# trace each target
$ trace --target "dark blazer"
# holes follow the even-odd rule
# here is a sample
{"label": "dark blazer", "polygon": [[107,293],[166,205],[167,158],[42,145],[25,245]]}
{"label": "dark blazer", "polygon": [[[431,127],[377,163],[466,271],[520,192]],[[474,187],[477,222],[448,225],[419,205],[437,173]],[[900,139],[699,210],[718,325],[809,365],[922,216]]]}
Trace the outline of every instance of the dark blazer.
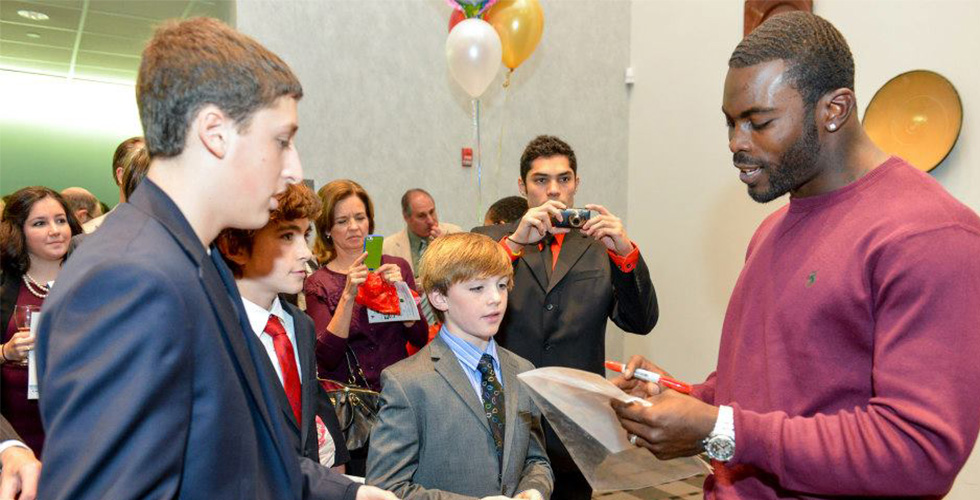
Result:
{"label": "dark blazer", "polygon": [[20,288],[22,283],[21,276],[8,273],[0,272],[0,328],[0,332],[5,332],[13,314],[17,299],[20,292]]}
{"label": "dark blazer", "polygon": [[215,247],[208,253],[174,202],[151,181],[146,180],[103,226],[85,242],[67,262],[45,304],[36,346],[41,397],[40,406],[47,433],[39,495],[47,500],[112,498],[297,499],[315,496],[353,500],[357,487],[346,479],[295,454],[275,397],[279,390],[257,364],[267,357],[258,339],[242,327],[248,323],[234,280]]}
{"label": "dark blazer", "polygon": [[6,419],[0,415],[0,442],[11,440],[15,440],[20,441],[21,438],[18,436],[16,432]]}
{"label": "dark blazer", "polygon": [[[527,359],[537,367],[560,366],[575,368],[603,375],[605,356],[605,332],[607,317],[625,331],[644,335],[650,332],[657,322],[659,312],[655,291],[646,265],[641,255],[633,272],[625,273],[612,263],[605,246],[577,230],[573,230],[566,235],[553,272],[550,248],[540,252],[537,245],[526,245],[523,256],[515,261],[514,289],[509,293],[507,313],[496,337],[499,344]],[[516,223],[473,228],[473,232],[485,234],[497,241],[516,230]]]}
{"label": "dark blazer", "polygon": [[[315,424],[315,416],[320,416],[336,446],[334,465],[344,464],[350,460],[350,455],[333,406],[324,390],[317,380],[317,367],[315,353],[315,329],[312,319],[298,308],[280,297],[280,301],[287,313],[292,317],[297,341],[295,347],[299,353],[301,380],[301,424],[297,422],[284,390],[280,390],[277,395],[278,404],[286,421],[293,446],[297,453],[319,463],[318,437]],[[271,361],[267,355],[263,366],[271,380],[278,382],[278,377]]]}

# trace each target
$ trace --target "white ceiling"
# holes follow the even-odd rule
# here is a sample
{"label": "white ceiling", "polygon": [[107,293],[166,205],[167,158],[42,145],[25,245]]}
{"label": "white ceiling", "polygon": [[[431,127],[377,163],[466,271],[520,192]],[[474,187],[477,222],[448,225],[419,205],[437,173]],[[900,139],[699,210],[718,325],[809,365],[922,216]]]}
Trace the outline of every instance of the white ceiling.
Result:
{"label": "white ceiling", "polygon": [[[234,25],[234,0],[1,0],[0,5],[0,70],[34,73],[97,81],[131,83],[135,81],[143,46],[152,35],[155,26],[167,19],[203,16],[215,17]],[[50,18],[43,21],[28,20],[17,13],[22,10],[45,13]]]}

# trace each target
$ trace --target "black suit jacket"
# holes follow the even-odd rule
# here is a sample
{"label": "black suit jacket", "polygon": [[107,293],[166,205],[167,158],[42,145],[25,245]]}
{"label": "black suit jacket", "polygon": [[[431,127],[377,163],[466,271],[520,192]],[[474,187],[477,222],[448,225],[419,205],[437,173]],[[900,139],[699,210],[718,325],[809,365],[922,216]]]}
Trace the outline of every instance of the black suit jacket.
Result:
{"label": "black suit jacket", "polygon": [[21,276],[0,272],[0,327],[5,333],[13,314],[17,298],[20,292],[21,280]]}
{"label": "black suit jacket", "polygon": [[[301,423],[297,422],[284,390],[279,391],[277,401],[288,427],[292,445],[298,454],[319,463],[318,437],[315,426],[315,416],[320,416],[336,446],[334,465],[344,464],[351,459],[333,406],[326,393],[317,381],[317,367],[315,355],[315,328],[312,319],[298,308],[280,297],[280,301],[283,307],[292,318],[297,342],[295,347],[300,361],[301,385]],[[262,365],[271,380],[278,381],[274,366],[267,355]]]}
{"label": "black suit jacket", "polygon": [[[575,229],[566,234],[553,272],[550,248],[539,251],[538,245],[526,245],[523,256],[515,261],[514,289],[509,294],[507,312],[496,338],[501,345],[532,362],[536,367],[553,366],[571,367],[604,375],[606,320],[610,319],[624,331],[644,335],[650,332],[657,322],[659,312],[655,291],[646,265],[641,255],[633,272],[624,273],[612,263],[605,246]],[[515,230],[518,223],[473,228],[474,232],[485,234],[498,241]]]}
{"label": "black suit jacket", "polygon": [[45,304],[36,345],[41,398],[40,407],[46,433],[39,497],[50,500],[121,498],[244,499],[354,498],[358,486],[318,465],[296,457],[275,397],[279,390],[259,367],[266,355],[259,340],[242,326],[248,324],[234,280],[215,248],[209,255],[174,202],[150,180],[145,180],[127,202],[68,260]]}

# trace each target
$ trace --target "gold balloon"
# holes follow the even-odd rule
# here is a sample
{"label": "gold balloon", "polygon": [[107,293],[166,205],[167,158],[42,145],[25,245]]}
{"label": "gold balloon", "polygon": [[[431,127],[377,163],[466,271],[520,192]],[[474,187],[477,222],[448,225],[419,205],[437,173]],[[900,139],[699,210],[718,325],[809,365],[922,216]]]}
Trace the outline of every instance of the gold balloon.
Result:
{"label": "gold balloon", "polygon": [[544,20],[543,11],[538,0],[499,0],[485,14],[484,19],[495,28],[502,42],[502,61],[505,66],[512,70],[516,68],[526,60],[535,50],[541,38],[544,27]]}

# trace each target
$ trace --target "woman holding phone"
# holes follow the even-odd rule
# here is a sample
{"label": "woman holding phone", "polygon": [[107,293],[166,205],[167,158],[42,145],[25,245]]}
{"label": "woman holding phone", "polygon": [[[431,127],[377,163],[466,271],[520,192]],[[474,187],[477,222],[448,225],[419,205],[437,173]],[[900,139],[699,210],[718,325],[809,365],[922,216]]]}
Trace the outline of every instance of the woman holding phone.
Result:
{"label": "woman holding phone", "polygon": [[[343,382],[354,381],[359,385],[366,383],[373,390],[380,391],[380,373],[386,367],[407,357],[405,342],[421,347],[427,342],[427,325],[423,315],[421,321],[403,322],[369,323],[366,308],[354,302],[359,286],[364,283],[369,271],[364,262],[368,255],[364,250],[365,238],[374,231],[373,205],[369,196],[359,184],[350,180],[336,180],[322,187],[318,193],[323,203],[323,209],[315,222],[317,237],[314,253],[321,267],[307,279],[304,288],[308,313],[315,322],[317,334],[317,356],[320,377]],[[405,281],[411,289],[417,290],[409,263],[398,257],[383,255],[376,272],[389,283]],[[363,372],[365,381],[361,380],[357,371],[356,363]]]}
{"label": "woman holding phone", "polygon": [[35,306],[40,308],[49,292],[48,284],[56,279],[68,251],[72,236],[82,232],[82,228],[65,201],[58,193],[48,188],[39,186],[20,189],[10,196],[0,219],[0,324],[3,332],[0,350],[0,411],[35,454],[41,457],[44,435],[37,401],[27,398],[28,380],[27,356],[35,341],[29,331],[19,330],[14,312],[16,306]]}

